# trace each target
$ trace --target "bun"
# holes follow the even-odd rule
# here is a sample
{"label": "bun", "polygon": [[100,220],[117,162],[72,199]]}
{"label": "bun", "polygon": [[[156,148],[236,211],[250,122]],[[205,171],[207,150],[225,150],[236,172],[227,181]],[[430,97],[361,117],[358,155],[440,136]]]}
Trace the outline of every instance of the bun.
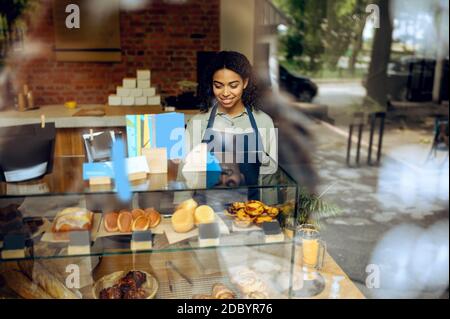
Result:
{"label": "bun", "polygon": [[171,219],[172,225],[175,231],[179,233],[184,233],[188,232],[194,228],[194,218],[192,214],[189,210],[178,210],[173,214]]}
{"label": "bun", "polygon": [[176,211],[181,210],[185,210],[190,211],[193,216],[195,211],[195,210],[198,206],[198,203],[194,200],[192,198],[181,203],[177,206]]}
{"label": "bun", "polygon": [[215,212],[210,206],[204,205],[196,208],[194,213],[195,223],[196,225],[200,224],[209,223],[213,223],[215,219]]}
{"label": "bun", "polygon": [[147,218],[149,219],[150,223],[150,228],[154,228],[158,226],[160,224],[161,220],[161,216],[159,212],[152,208],[150,208],[145,210]]}
{"label": "bun", "polygon": [[120,232],[123,233],[128,233],[132,231],[133,219],[132,215],[131,213],[127,211],[122,211],[124,212],[119,213],[118,220],[118,227]]}

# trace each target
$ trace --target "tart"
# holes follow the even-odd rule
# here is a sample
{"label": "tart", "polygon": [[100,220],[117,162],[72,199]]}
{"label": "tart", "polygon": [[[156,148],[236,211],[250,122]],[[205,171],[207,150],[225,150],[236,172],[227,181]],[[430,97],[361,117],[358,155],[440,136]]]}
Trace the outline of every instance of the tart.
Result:
{"label": "tart", "polygon": [[264,205],[262,202],[254,200],[250,201],[245,205],[245,211],[248,215],[255,216],[259,216],[264,213]]}

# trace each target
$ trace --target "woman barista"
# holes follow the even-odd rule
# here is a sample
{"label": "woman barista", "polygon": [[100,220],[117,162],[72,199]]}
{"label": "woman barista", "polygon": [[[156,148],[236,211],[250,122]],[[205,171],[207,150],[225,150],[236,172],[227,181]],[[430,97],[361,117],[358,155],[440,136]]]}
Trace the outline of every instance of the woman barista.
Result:
{"label": "woman barista", "polygon": [[[190,141],[189,149],[201,142],[208,143],[208,149],[213,152],[240,152],[244,153],[259,152],[258,158],[261,165],[260,174],[273,174],[277,168],[275,161],[269,161],[269,157],[276,160],[277,144],[273,121],[267,114],[259,110],[258,90],[253,75],[253,71],[249,61],[245,56],[237,52],[222,51],[215,55],[200,85],[200,96],[203,106],[202,113],[193,117],[187,125],[187,130]],[[194,141],[195,130],[200,128],[202,140]],[[250,163],[253,158],[249,158]]]}
{"label": "woman barista", "polygon": [[[228,186],[249,185],[257,184],[259,175],[271,174],[277,171],[276,157],[277,146],[276,136],[272,119],[265,113],[259,110],[258,99],[258,92],[250,63],[244,55],[234,52],[223,51],[216,54],[211,63],[200,86],[200,96],[203,102],[203,112],[193,117],[187,125],[187,136],[189,141],[188,150],[192,149],[201,142],[208,144],[208,150],[214,153],[233,153],[233,159],[239,158],[243,160],[236,163],[222,163],[222,170],[225,175],[221,182]],[[200,131],[200,140],[195,140],[197,131]],[[252,198],[256,197],[248,194]],[[240,172],[236,173],[237,168]]]}

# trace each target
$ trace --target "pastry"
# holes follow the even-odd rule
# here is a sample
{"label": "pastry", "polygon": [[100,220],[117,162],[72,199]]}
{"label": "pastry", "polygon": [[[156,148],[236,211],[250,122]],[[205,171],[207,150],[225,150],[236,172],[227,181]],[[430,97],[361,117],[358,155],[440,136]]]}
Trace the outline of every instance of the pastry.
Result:
{"label": "pastry", "polygon": [[178,210],[173,214],[171,219],[172,225],[175,231],[179,233],[185,233],[191,231],[194,227],[194,218],[192,213],[188,210],[187,210],[181,209],[183,210]]}
{"label": "pastry", "polygon": [[279,213],[279,209],[275,207],[267,207],[266,211],[265,212],[267,215],[273,218],[277,217]]}
{"label": "pastry", "polygon": [[243,209],[245,209],[245,203],[241,202],[236,202],[232,204],[231,205],[227,210],[229,214],[234,215],[236,214],[238,210]]}
{"label": "pastry", "polygon": [[150,222],[149,226],[150,228],[154,228],[158,226],[159,225],[161,221],[161,217],[160,213],[153,208],[149,208],[145,210],[146,216],[149,220]]}
{"label": "pastry", "polygon": [[127,293],[131,290],[135,290],[138,289],[136,281],[132,278],[128,277],[125,277],[119,280],[118,286],[123,294]]}
{"label": "pastry", "polygon": [[123,299],[146,299],[147,295],[146,291],[144,289],[140,288],[136,289],[130,290],[123,294]]}
{"label": "pastry", "polygon": [[248,221],[252,222],[254,219],[254,217],[250,216],[247,214],[246,214],[245,210],[242,209],[237,212],[236,217],[238,220],[247,221]]}
{"label": "pastry", "polygon": [[122,299],[122,293],[118,285],[115,285],[115,286],[103,289],[100,292],[99,298],[102,299]]}
{"label": "pastry", "polygon": [[63,210],[56,215],[53,225],[53,232],[64,232],[82,230],[89,230],[92,228],[93,220],[93,213],[85,208],[71,207]]}
{"label": "pastry", "polygon": [[181,210],[186,210],[190,212],[191,212],[192,215],[194,215],[195,210],[198,206],[198,203],[194,200],[192,198],[181,203],[176,207],[176,211]]}
{"label": "pastry", "polygon": [[254,200],[247,202],[247,204],[245,206],[245,211],[248,215],[253,216],[259,216],[264,213],[264,205],[262,202]]}
{"label": "pastry", "polygon": [[141,288],[143,284],[147,281],[147,275],[144,273],[140,271],[129,271],[125,277],[134,281],[135,281],[136,285],[137,288]]}
{"label": "pastry", "polygon": [[268,299],[269,297],[267,293],[266,292],[254,291],[252,292],[250,292],[247,296],[248,299]]}
{"label": "pastry", "polygon": [[255,221],[256,224],[261,224],[265,222],[270,222],[274,219],[272,217],[268,216],[260,216],[256,218]]}
{"label": "pastry", "polygon": [[149,229],[150,221],[145,215],[141,215],[134,220],[132,226],[132,231],[145,231]]}
{"label": "pastry", "polygon": [[35,283],[39,285],[42,289],[52,297],[56,299],[80,299],[71,291],[51,273],[38,261],[22,261],[24,262],[19,262],[19,266],[24,273]]}
{"label": "pastry", "polygon": [[120,232],[123,233],[128,233],[132,231],[133,219],[131,212],[127,211],[122,211],[124,212],[119,213],[118,220],[118,227]]}
{"label": "pastry", "polygon": [[114,212],[110,212],[112,213],[106,213],[104,216],[104,226],[107,232],[119,232],[118,221],[119,214]]}
{"label": "pastry", "polygon": [[193,295],[192,299],[216,299],[213,296],[204,294],[196,294],[198,295]]}
{"label": "pastry", "polygon": [[212,288],[212,296],[217,299],[235,299],[236,297],[233,291],[223,284],[219,283],[215,284],[214,284]]}
{"label": "pastry", "polygon": [[10,288],[16,293],[20,296],[25,299],[52,299],[52,297],[48,294],[40,287],[36,284],[35,284],[26,276],[22,272],[15,270],[10,270],[2,274],[3,276],[9,288]]}
{"label": "pastry", "polygon": [[145,216],[145,211],[141,209],[137,208],[135,210],[134,208],[131,212],[133,219],[134,220],[138,219],[137,218],[141,216]]}
{"label": "pastry", "polygon": [[237,219],[233,221],[234,225],[239,228],[247,228],[251,226],[252,224],[252,220],[237,220]]}
{"label": "pastry", "polygon": [[215,219],[215,213],[213,209],[209,206],[205,205],[196,207],[194,215],[195,223],[196,225],[200,224],[213,223]]}
{"label": "pastry", "polygon": [[260,201],[252,200],[245,203],[240,202],[236,202],[231,205],[228,209],[226,214],[234,218],[235,219],[234,224],[238,227],[244,228],[245,227],[249,227],[251,223],[261,224],[265,222],[270,222],[279,215],[280,209],[266,205]]}
{"label": "pastry", "polygon": [[147,276],[145,273],[138,271],[129,271],[123,278],[119,279],[118,283],[111,287],[102,289],[99,294],[99,299],[147,299],[148,293],[143,287],[147,280]]}

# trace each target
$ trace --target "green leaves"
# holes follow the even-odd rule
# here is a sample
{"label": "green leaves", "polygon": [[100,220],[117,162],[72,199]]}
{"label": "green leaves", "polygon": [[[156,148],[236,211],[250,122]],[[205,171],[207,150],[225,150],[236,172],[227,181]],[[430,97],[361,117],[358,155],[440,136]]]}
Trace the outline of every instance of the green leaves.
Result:
{"label": "green leaves", "polygon": [[298,220],[298,224],[312,224],[319,228],[322,228],[321,220],[326,218],[339,216],[343,212],[340,208],[333,204],[325,202],[321,197],[314,194],[308,193],[305,189],[301,189],[299,193]]}

